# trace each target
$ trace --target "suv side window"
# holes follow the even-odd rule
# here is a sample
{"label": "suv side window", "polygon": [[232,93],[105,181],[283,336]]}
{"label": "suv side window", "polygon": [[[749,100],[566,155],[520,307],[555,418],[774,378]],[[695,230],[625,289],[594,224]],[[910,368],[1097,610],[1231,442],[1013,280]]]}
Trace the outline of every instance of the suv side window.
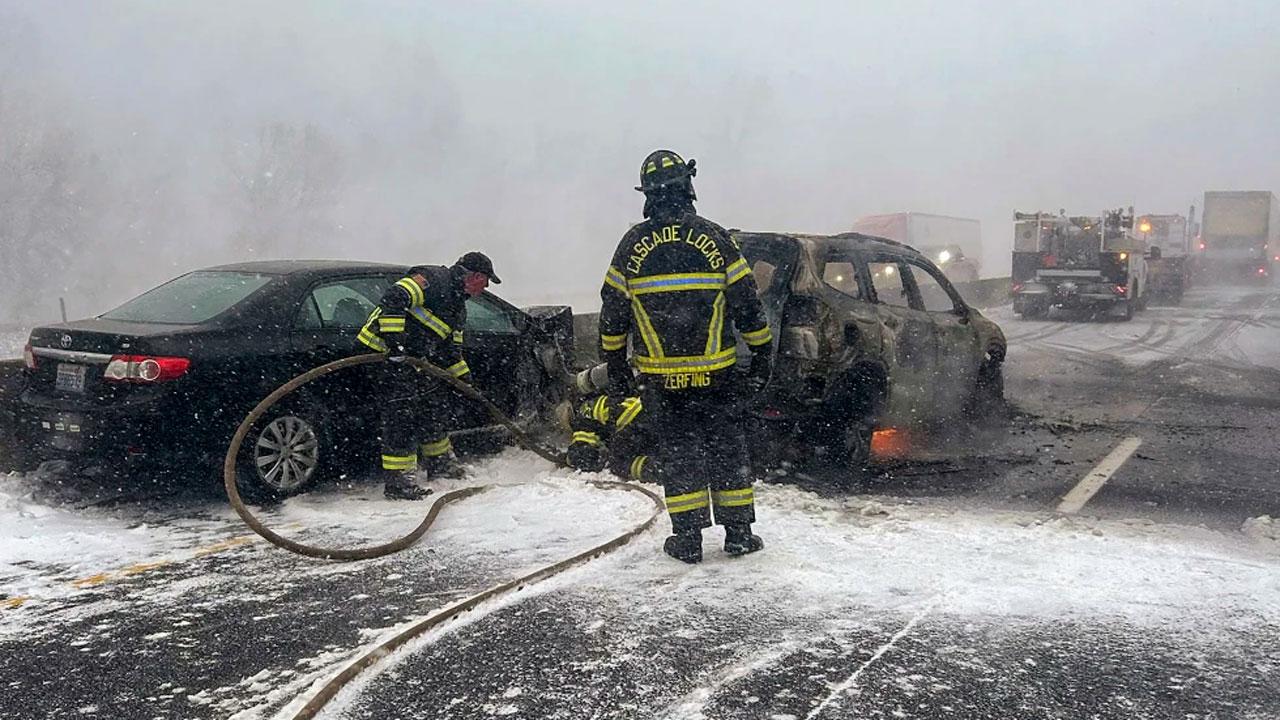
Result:
{"label": "suv side window", "polygon": [[929,269],[912,262],[909,266],[918,291],[923,311],[937,313],[953,313],[961,304],[947,292],[947,290]]}
{"label": "suv side window", "polygon": [[822,269],[822,279],[826,285],[848,296],[861,299],[865,297],[860,285],[856,265],[851,259],[833,257],[826,261]]}
{"label": "suv side window", "polygon": [[869,262],[867,267],[878,301],[882,304],[897,307],[909,308],[912,306],[910,293],[902,278],[905,267],[897,262]]}
{"label": "suv side window", "polygon": [[392,282],[388,277],[371,277],[349,278],[322,284],[314,288],[305,302],[297,324],[303,327],[333,329],[358,329],[363,326],[368,317]]}

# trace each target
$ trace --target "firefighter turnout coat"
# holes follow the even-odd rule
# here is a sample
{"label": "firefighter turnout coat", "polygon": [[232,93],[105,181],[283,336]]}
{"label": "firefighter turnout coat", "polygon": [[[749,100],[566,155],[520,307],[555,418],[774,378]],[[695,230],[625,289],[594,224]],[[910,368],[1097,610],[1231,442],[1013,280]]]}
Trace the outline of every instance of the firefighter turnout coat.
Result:
{"label": "firefighter turnout coat", "polygon": [[673,218],[651,218],[633,227],[624,235],[613,257],[601,290],[600,341],[603,358],[612,364],[625,362],[629,338],[633,349],[633,362],[640,373],[657,380],[662,389],[708,388],[723,384],[719,377],[736,363],[735,327],[754,352],[768,352],[772,338],[751,271],[736,243],[723,228],[689,210]]}
{"label": "firefighter turnout coat", "polygon": [[384,295],[359,333],[358,340],[374,351],[410,355],[424,359],[444,369],[457,378],[468,379],[469,369],[462,355],[463,331],[466,315],[466,297],[452,269],[441,266],[422,266],[411,269],[409,275],[397,281]]}

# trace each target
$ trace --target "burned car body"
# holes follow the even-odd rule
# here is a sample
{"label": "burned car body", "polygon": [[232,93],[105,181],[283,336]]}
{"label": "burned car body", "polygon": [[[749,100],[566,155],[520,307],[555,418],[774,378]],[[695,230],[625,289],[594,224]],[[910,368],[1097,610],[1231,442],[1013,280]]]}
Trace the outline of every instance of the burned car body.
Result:
{"label": "burned car body", "polygon": [[[368,351],[354,337],[386,289],[407,272],[408,266],[328,261],[277,261],[221,266],[183,275],[97,318],[35,328],[26,352],[26,383],[17,412],[23,443],[42,457],[111,464],[125,460],[209,466],[218,463],[237,425],[258,401],[292,377],[322,364]],[[376,456],[379,399],[367,365],[327,376],[291,395],[258,424],[245,442],[248,481],[270,495],[296,492],[324,471],[338,470],[347,460],[362,463]],[[573,340],[572,315],[568,307],[518,308],[488,292],[469,300],[464,348],[476,385],[505,412],[516,418],[532,418],[555,406],[564,387]],[[267,477],[258,460],[287,437],[305,437],[312,452],[289,478]],[[493,423],[484,411],[457,397],[455,429],[481,429]]]}
{"label": "burned car body", "polygon": [[966,303],[939,269],[919,251],[890,240],[854,233],[831,236],[737,232],[734,236],[751,265],[776,338],[774,376],[753,421],[769,425],[767,436],[797,448],[819,448],[839,460],[859,467],[866,461],[872,432],[877,428],[928,424],[1001,401],[1003,390],[1001,365],[1006,353],[1006,339],[998,326]]}

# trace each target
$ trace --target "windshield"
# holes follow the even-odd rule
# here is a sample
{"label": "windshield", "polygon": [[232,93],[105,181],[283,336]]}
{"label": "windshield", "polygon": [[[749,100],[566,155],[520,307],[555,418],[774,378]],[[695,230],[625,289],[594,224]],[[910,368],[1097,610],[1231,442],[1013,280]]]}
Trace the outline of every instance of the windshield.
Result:
{"label": "windshield", "polygon": [[274,276],[254,273],[213,271],[199,271],[182,276],[149,291],[102,315],[103,319],[133,322],[167,324],[202,324],[230,309],[266,285]]}

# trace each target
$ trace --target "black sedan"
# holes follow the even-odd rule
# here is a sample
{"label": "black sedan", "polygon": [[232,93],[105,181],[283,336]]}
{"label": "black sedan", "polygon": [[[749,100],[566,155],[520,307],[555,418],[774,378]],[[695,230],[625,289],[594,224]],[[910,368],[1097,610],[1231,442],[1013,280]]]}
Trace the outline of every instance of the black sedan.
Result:
{"label": "black sedan", "polygon": [[[203,467],[217,466],[237,425],[256,403],[290,378],[326,362],[367,351],[355,342],[356,334],[387,287],[407,272],[407,266],[330,261],[278,261],[228,265],[186,273],[96,318],[34,329],[26,353],[27,379],[19,413],[26,442],[43,459],[65,459],[111,466],[119,462],[154,460],[168,466],[196,463]],[[291,395],[257,425],[245,443],[242,476],[248,489],[270,497],[296,493],[322,474],[358,465],[376,456],[378,401],[366,366],[331,375]],[[565,387],[574,342],[570,308],[555,306],[519,309],[490,293],[469,300],[464,349],[477,388],[516,419],[533,417],[554,407]],[[458,397],[455,428],[474,431],[492,423],[482,411]]]}

